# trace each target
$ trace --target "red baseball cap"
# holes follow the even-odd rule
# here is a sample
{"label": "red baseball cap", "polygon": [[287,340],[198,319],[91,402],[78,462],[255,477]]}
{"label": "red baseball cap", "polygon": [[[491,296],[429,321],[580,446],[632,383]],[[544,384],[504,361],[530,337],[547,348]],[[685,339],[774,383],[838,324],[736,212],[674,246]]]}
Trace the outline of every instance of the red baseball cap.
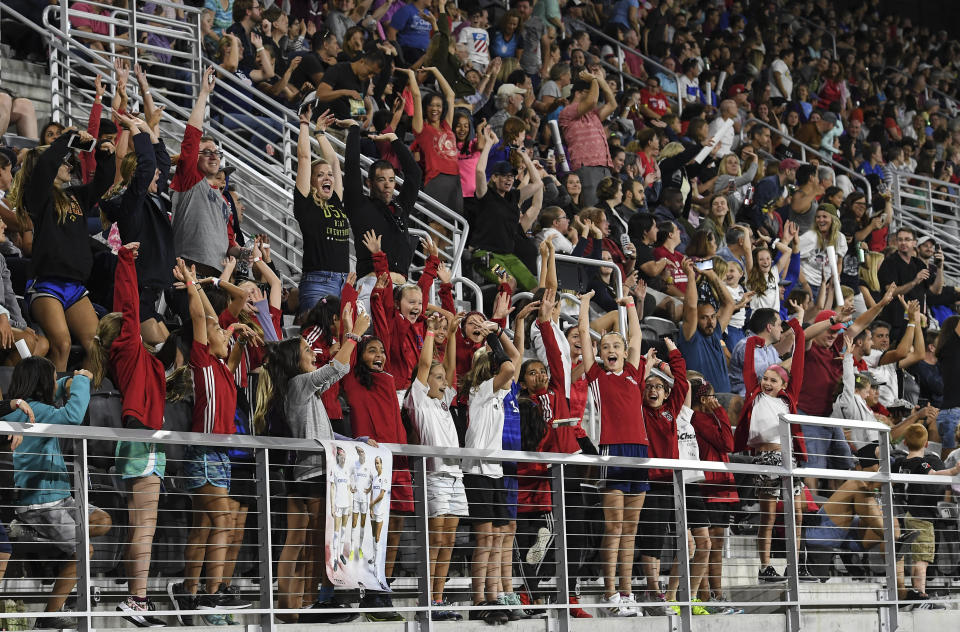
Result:
{"label": "red baseball cap", "polygon": [[[828,320],[837,316],[836,312],[831,310],[823,310],[818,313],[815,319],[815,323],[819,323]],[[830,327],[831,331],[837,332],[845,329],[845,325],[838,322]]]}
{"label": "red baseball cap", "polygon": [[734,84],[729,88],[728,93],[728,97],[733,97],[739,94],[746,92],[746,88],[744,84],[738,83],[739,84]]}

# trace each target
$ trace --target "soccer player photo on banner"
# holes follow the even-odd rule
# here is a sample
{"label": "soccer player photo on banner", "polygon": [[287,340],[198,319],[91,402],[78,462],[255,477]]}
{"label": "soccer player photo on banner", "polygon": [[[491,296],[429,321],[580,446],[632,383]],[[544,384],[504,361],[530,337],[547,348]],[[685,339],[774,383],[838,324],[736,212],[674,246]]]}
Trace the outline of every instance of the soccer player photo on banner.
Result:
{"label": "soccer player photo on banner", "polygon": [[389,591],[384,572],[384,561],[387,543],[392,471],[392,454],[387,450],[359,442],[325,441],[328,489],[326,511],[326,570],[331,582],[336,586]]}

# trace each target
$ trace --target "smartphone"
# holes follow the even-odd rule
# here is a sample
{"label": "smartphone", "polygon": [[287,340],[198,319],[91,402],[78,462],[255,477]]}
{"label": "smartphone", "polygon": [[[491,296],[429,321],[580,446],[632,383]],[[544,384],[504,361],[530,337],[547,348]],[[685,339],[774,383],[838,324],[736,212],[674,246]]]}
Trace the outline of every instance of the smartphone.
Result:
{"label": "smartphone", "polygon": [[317,98],[316,93],[312,93],[305,97],[299,106],[297,112],[298,116],[302,115],[307,112],[310,107],[315,103]]}
{"label": "smartphone", "polygon": [[502,279],[506,276],[507,272],[506,268],[499,264],[495,264],[492,269],[493,272],[498,278]]}
{"label": "smartphone", "polygon": [[68,141],[68,147],[83,152],[90,152],[94,150],[96,146],[96,139],[92,139],[87,142],[82,141],[79,134],[73,134]]}
{"label": "smartphone", "polygon": [[207,81],[209,85],[213,85],[215,81],[215,73],[210,73],[208,77]]}
{"label": "smartphone", "polygon": [[554,159],[555,155],[555,150],[551,148],[547,151],[547,155],[546,158],[548,161]]}
{"label": "smartphone", "polygon": [[555,426],[573,426],[578,424],[580,420],[577,418],[565,418],[561,419],[554,419],[551,423]]}
{"label": "smartphone", "polygon": [[696,269],[700,271],[705,271],[714,269],[713,259],[706,259],[708,260],[699,261],[694,264]]}

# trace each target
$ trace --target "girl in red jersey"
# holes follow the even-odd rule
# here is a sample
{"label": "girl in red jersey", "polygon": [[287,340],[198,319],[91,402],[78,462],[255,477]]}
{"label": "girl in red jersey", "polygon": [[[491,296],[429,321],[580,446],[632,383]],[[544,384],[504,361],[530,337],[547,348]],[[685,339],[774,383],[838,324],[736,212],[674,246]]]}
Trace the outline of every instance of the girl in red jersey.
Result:
{"label": "girl in red jersey", "polygon": [[[646,458],[648,441],[642,410],[642,396],[640,388],[644,373],[644,359],[641,353],[642,336],[636,308],[632,298],[626,302],[630,334],[629,342],[618,332],[607,333],[601,338],[599,347],[602,364],[596,363],[593,353],[588,350],[583,354],[583,364],[595,403],[600,410],[601,433],[599,443],[602,456]],[[625,617],[638,616],[631,590],[631,582],[637,521],[649,486],[646,469],[611,466],[601,469],[604,518],[603,559],[604,593],[601,600],[602,612],[610,616]],[[590,340],[589,305],[594,292],[581,295],[579,323],[580,340]]]}
{"label": "girl in red jersey", "polygon": [[[781,448],[779,414],[797,413],[797,401],[803,381],[804,365],[805,334],[801,324],[804,312],[800,307],[798,317],[787,322],[795,334],[795,347],[790,374],[779,364],[769,366],[758,383],[754,365],[754,353],[756,346],[765,344],[762,338],[754,336],[747,339],[744,360],[743,378],[747,394],[734,438],[734,451],[753,450],[755,464],[780,466],[784,463]],[[781,582],[786,580],[770,565],[770,550],[777,503],[781,495],[782,483],[781,476],[757,476],[756,491],[760,504],[761,518],[758,536],[758,552],[760,559],[759,582]],[[792,425],[794,460],[806,460],[806,450],[802,432],[798,425]],[[803,502],[795,502],[797,541],[800,542]],[[794,478],[793,491],[795,497],[801,495],[803,487],[802,479]],[[799,575],[809,574],[803,566]]]}
{"label": "girl in red jersey", "polygon": [[[370,437],[379,443],[407,444],[406,431],[402,422],[394,377],[387,371],[388,351],[382,340],[374,336],[368,336],[358,341],[358,346],[351,359],[351,370],[341,381],[351,408],[352,435]],[[405,515],[413,512],[412,480],[406,457],[395,456],[393,464],[387,549],[385,559],[385,576],[392,576]],[[360,603],[361,607],[392,608],[392,600],[388,593],[375,593],[368,591]],[[383,274],[378,280],[371,297],[371,312],[384,309],[379,303],[384,300],[383,294],[390,279],[389,274]],[[357,295],[353,286],[344,284],[340,305],[355,308]],[[367,613],[368,619],[379,621],[401,621],[402,616],[394,612]],[[360,338],[349,332],[346,337],[351,339]]]}
{"label": "girl in red jersey", "polygon": [[[246,608],[251,604],[225,591],[223,584],[223,570],[231,524],[228,499],[231,473],[229,456],[226,452],[212,447],[191,445],[185,450],[184,461],[185,486],[194,493],[194,518],[187,545],[184,583],[168,585],[168,591],[176,610]],[[193,432],[221,434],[234,434],[237,397],[233,374],[240,362],[243,351],[248,344],[260,345],[263,341],[244,325],[238,324],[232,329],[239,334],[238,342],[228,354],[228,334],[221,328],[216,314],[197,282],[193,272],[179,257],[173,275],[185,284],[188,293],[193,335],[190,363],[194,383]],[[200,569],[205,563],[207,572],[206,593],[198,595]]]}
{"label": "girl in red jersey", "polygon": [[[122,395],[123,422],[125,428],[157,430],[163,429],[166,380],[164,364],[152,355],[144,346],[141,339],[139,312],[139,294],[135,261],[140,242],[131,242],[119,250],[114,289],[114,311],[101,318],[91,349],[90,362],[94,388],[99,389],[107,373]],[[124,618],[139,627],[154,627],[164,623],[149,615],[151,605],[147,598],[147,580],[156,525],[161,482],[165,471],[166,456],[162,444],[118,441],[116,449],[117,468],[128,487],[128,512],[131,530],[125,556],[127,566],[130,595],[116,610],[126,613]]]}

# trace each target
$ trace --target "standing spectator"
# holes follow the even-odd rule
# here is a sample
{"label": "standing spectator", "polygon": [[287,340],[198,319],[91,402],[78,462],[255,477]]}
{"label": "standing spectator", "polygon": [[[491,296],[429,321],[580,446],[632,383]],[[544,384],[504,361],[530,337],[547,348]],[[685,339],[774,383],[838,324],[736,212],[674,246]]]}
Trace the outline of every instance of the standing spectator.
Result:
{"label": "standing spectator", "polygon": [[532,0],[516,0],[515,7],[521,16],[521,35],[523,43],[521,54],[518,56],[521,69],[529,76],[536,86],[539,86],[541,80],[540,75],[545,36],[548,26],[544,18],[533,13],[533,5]]}
{"label": "standing spectator", "polygon": [[[684,269],[688,280],[685,290],[681,335],[678,346],[690,369],[700,372],[714,387],[718,393],[727,393],[731,391],[731,385],[727,374],[722,335],[729,322],[734,310],[734,303],[724,285],[713,270],[697,271],[692,260],[684,260]],[[719,310],[709,303],[698,303],[697,283],[693,281],[698,275],[706,277],[719,292],[720,305]]]}
{"label": "standing spectator", "polygon": [[234,0],[233,11],[233,24],[227,29],[227,33],[235,35],[239,40],[242,48],[240,57],[239,66],[243,71],[250,73],[255,82],[262,79],[253,75],[257,73],[256,66],[257,56],[262,46],[253,44],[251,34],[254,28],[259,28],[262,18],[261,3],[257,0]]}
{"label": "standing spectator", "polygon": [[512,9],[504,14],[497,28],[493,33],[491,39],[491,55],[505,59],[517,56],[518,50],[522,51],[523,45],[519,29],[521,21],[521,15],[516,9]]}
{"label": "standing spectator", "polygon": [[[960,384],[960,316],[955,315],[946,319],[943,324],[936,344],[935,354],[942,376],[944,386]],[[945,388],[937,420],[937,424],[943,447],[943,455],[957,446],[956,429],[960,421],[960,389],[954,388]]]}
{"label": "standing spectator", "polygon": [[429,18],[428,0],[414,0],[403,6],[394,14],[386,31],[388,40],[396,43],[404,61],[409,65],[415,64],[425,53],[430,43],[431,24]]}
{"label": "standing spectator", "polygon": [[703,99],[703,95],[699,85],[698,78],[700,74],[700,63],[698,59],[694,58],[687,58],[682,65],[682,71],[677,82],[679,95],[685,104],[699,104]]}
{"label": "standing spectator", "polygon": [[488,24],[487,10],[477,5],[469,11],[469,24],[461,29],[457,40],[458,44],[466,45],[469,65],[481,73],[485,72],[490,62],[490,38],[487,30]]}
{"label": "standing spectator", "polygon": [[813,227],[799,236],[799,255],[801,259],[801,271],[811,291],[811,296],[817,297],[821,291],[822,286],[833,277],[827,258],[827,247],[833,246],[836,253],[836,263],[838,268],[847,250],[847,241],[840,232],[840,221],[836,207],[828,203],[819,204],[814,219]]}
{"label": "standing spectator", "polygon": [[[581,208],[594,205],[596,201],[596,187],[602,179],[611,175],[612,162],[602,123],[617,109],[615,96],[603,76],[599,77],[584,70],[572,87],[573,102],[566,106],[560,113],[558,119],[568,151],[569,167],[579,175],[582,188],[580,203]],[[598,104],[600,90],[603,90],[605,101],[603,105]]]}
{"label": "standing spectator", "polygon": [[[759,382],[768,367],[781,362],[781,355],[789,351],[793,342],[792,333],[784,336],[783,323],[777,310],[766,308],[757,308],[751,315],[748,327],[753,336],[760,339],[754,349],[754,379]],[[732,392],[742,396],[746,396],[745,381],[743,373],[745,364],[744,359],[746,344],[746,337],[738,342],[731,352],[728,374]]]}
{"label": "standing spectator", "polygon": [[316,90],[317,102],[329,107],[337,120],[353,119],[358,120],[363,119],[367,113],[365,101],[371,78],[384,72],[385,68],[389,68],[389,62],[381,50],[374,48],[367,52],[358,60],[351,62],[340,62],[325,72]]}
{"label": "standing spectator", "polygon": [[212,30],[218,37],[222,35],[224,31],[230,27],[233,21],[233,10],[234,0],[205,0],[204,6],[213,13],[212,26]]}
{"label": "standing spectator", "polygon": [[[912,228],[902,227],[896,233],[896,251],[887,256],[880,265],[877,275],[881,287],[885,288],[892,283],[896,284],[896,294],[908,301],[918,299],[922,304],[928,292],[939,295],[943,284],[942,267],[932,282],[929,269],[916,255],[916,235]],[[904,309],[900,301],[892,301],[881,315],[881,318],[892,325],[891,339],[899,339],[905,332]]]}
{"label": "standing spectator", "polygon": [[791,73],[791,69],[795,59],[795,54],[793,50],[789,48],[781,52],[779,58],[775,59],[770,68],[770,94],[771,98],[780,98],[790,102],[793,89],[793,79]]}
{"label": "standing spectator", "polygon": [[202,136],[202,129],[207,102],[216,82],[214,75],[215,70],[212,66],[206,70],[202,79],[197,100],[186,126],[176,171],[171,183],[173,207],[173,234],[175,254],[196,265],[198,275],[220,277],[221,260],[226,256],[229,246],[227,225],[231,217],[231,212],[222,194],[209,183],[207,179],[216,176],[220,169],[221,153],[212,137]]}

